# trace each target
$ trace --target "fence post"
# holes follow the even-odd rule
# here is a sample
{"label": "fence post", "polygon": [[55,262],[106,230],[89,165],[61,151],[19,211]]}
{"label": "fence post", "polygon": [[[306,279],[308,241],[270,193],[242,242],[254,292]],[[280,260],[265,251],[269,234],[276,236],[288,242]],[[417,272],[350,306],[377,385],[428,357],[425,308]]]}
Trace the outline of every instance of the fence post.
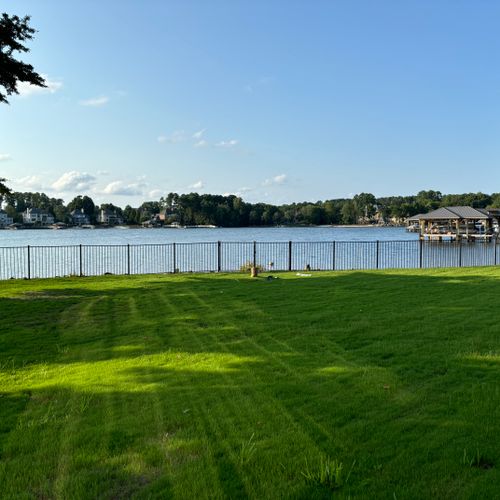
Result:
{"label": "fence post", "polygon": [[256,254],[257,250],[256,247],[256,241],[254,241],[253,244],[253,267],[256,268]]}
{"label": "fence post", "polygon": [[379,267],[379,255],[380,249],[379,251],[380,243],[378,239],[376,242],[376,268],[378,271]]}
{"label": "fence post", "polygon": [[460,239],[458,240],[459,246],[459,267],[462,267],[462,243]]}
{"label": "fence post", "polygon": [[496,238],[493,243],[494,255],[494,264],[496,267],[497,263],[497,245]]}
{"label": "fence post", "polygon": [[288,271],[290,272],[292,269],[292,241],[289,241],[288,244]]}
{"label": "fence post", "polygon": [[218,241],[217,244],[217,272],[221,272],[221,241]]}
{"label": "fence post", "polygon": [[332,264],[333,262],[332,270],[335,271],[336,267],[336,241],[333,241],[332,258]]}
{"label": "fence post", "polygon": [[127,275],[130,275],[130,244],[127,244]]}
{"label": "fence post", "polygon": [[421,269],[423,265],[423,241],[421,238],[419,241],[419,268]]}
{"label": "fence post", "polygon": [[30,249],[30,245],[28,245],[27,248],[27,265],[28,275],[28,279],[31,279],[31,266]]}
{"label": "fence post", "polygon": [[80,244],[79,247],[79,274],[81,278],[83,276],[83,272],[82,251],[82,244]]}
{"label": "fence post", "polygon": [[173,242],[173,261],[173,273],[176,273],[176,244],[177,243]]}

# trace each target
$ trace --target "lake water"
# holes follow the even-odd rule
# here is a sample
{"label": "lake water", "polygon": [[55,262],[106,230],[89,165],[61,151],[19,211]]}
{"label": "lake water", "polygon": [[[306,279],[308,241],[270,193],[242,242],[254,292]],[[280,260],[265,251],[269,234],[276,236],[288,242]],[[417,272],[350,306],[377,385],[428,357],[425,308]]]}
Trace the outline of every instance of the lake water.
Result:
{"label": "lake water", "polygon": [[277,242],[290,241],[299,242],[364,241],[417,240],[418,236],[414,233],[408,233],[403,227],[291,227],[245,228],[197,228],[189,229],[141,228],[129,229],[115,228],[90,230],[86,229],[42,230],[0,230],[0,247],[11,247],[31,245],[36,246],[92,245],[153,244],[211,242],[250,242],[254,241],[263,242]]}

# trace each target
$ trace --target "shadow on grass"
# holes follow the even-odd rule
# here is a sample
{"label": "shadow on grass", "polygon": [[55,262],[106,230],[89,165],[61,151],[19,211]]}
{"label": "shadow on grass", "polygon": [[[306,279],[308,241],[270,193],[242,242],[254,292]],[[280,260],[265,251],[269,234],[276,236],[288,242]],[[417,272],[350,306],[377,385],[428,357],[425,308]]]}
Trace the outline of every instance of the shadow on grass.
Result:
{"label": "shadow on grass", "polygon": [[[140,438],[141,430],[139,425],[125,425],[115,420],[103,425],[110,401],[119,399],[122,395],[93,396],[89,405],[82,405],[81,401],[88,398],[88,394],[59,386],[54,388],[40,389],[18,394],[1,394],[0,405],[1,412],[0,443],[0,483],[2,487],[1,498],[129,498],[141,495],[146,498],[171,498],[172,486],[169,478],[162,469],[157,450],[146,446]],[[142,451],[142,457],[134,460]]]}

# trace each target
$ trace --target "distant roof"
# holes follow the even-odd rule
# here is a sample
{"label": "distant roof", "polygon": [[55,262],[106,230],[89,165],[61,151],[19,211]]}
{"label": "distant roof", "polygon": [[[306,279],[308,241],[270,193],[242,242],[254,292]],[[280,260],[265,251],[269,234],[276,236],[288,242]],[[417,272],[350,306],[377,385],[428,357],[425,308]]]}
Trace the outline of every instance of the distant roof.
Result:
{"label": "distant roof", "polygon": [[417,221],[422,217],[426,215],[427,214],[417,214],[408,218],[408,221]]}
{"label": "distant roof", "polygon": [[422,219],[429,220],[448,220],[452,219],[456,220],[463,219],[467,219],[482,220],[491,219],[491,216],[487,210],[474,208],[469,206],[457,206],[455,207],[442,207],[430,212],[426,214],[421,214],[411,217],[410,220],[418,220]]}

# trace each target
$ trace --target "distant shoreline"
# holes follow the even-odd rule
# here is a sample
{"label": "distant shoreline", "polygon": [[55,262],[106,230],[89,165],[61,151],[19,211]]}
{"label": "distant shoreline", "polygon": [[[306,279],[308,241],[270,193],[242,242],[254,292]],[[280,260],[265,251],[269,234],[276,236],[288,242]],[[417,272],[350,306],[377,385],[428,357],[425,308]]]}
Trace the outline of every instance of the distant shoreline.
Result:
{"label": "distant shoreline", "polygon": [[168,225],[160,226],[151,226],[147,227],[140,225],[114,225],[110,226],[102,225],[95,225],[91,227],[74,226],[60,227],[56,228],[50,225],[46,226],[34,226],[0,227],[0,229],[9,230],[54,230],[63,231],[69,229],[89,230],[126,229],[220,229],[263,228],[281,228],[285,229],[290,228],[349,228],[356,229],[375,228],[380,229],[394,227],[407,227],[403,224],[397,225],[354,224],[345,225],[339,224],[334,225],[296,225],[244,226],[224,226],[202,225],[172,226]]}

